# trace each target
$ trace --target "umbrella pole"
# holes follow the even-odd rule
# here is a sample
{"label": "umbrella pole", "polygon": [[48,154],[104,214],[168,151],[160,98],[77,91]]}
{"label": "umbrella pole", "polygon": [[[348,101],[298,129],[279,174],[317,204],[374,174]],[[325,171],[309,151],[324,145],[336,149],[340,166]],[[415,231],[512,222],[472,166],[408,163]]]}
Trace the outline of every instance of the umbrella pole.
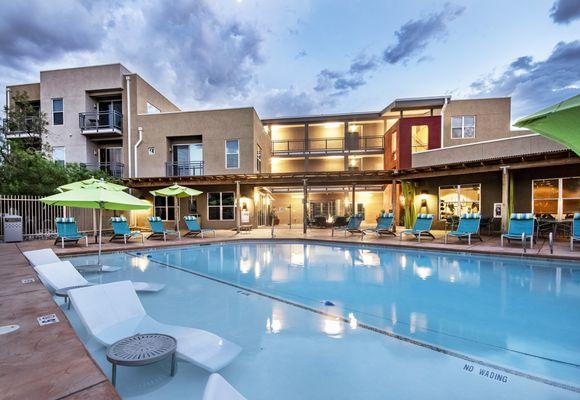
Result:
{"label": "umbrella pole", "polygon": [[177,206],[175,216],[176,221],[175,222],[176,227],[176,231],[179,231],[179,223],[180,205],[180,200],[176,195],[175,199]]}
{"label": "umbrella pole", "polygon": [[101,265],[100,261],[102,244],[102,220],[103,208],[100,208],[99,227],[99,245],[98,252],[97,265]]}
{"label": "umbrella pole", "polygon": [[93,234],[95,238],[97,234],[97,228],[96,213],[96,209],[93,208],[92,210],[92,214],[93,230]]}

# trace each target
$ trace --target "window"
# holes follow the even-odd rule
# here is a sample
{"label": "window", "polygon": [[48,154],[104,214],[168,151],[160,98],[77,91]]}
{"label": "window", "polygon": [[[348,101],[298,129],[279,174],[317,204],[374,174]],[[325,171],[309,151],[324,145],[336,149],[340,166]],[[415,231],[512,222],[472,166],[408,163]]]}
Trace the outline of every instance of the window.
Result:
{"label": "window", "polygon": [[428,149],[428,141],[429,131],[427,125],[414,125],[411,130],[412,136],[411,143],[412,149],[412,153],[420,152],[424,151]]}
{"label": "window", "polygon": [[238,138],[233,140],[226,140],[225,146],[226,160],[226,168],[231,169],[239,168],[239,142]]}
{"label": "window", "polygon": [[64,121],[63,104],[63,100],[64,99],[61,98],[57,99],[52,99],[52,105],[53,121],[53,125],[63,125]]}
{"label": "window", "polygon": [[257,172],[260,173],[261,173],[262,169],[262,149],[260,145],[257,145],[256,154],[256,164]]}
{"label": "window", "polygon": [[160,113],[160,110],[156,107],[150,103],[148,102],[146,102],[146,113],[149,114],[155,114]]}
{"label": "window", "polygon": [[571,219],[574,213],[580,209],[580,177],[569,177],[567,178],[544,179],[532,181],[532,203],[533,211],[539,218],[551,218],[560,220],[565,219]]}
{"label": "window", "polygon": [[396,160],[397,158],[397,132],[395,131],[394,130],[391,136],[391,144],[392,156],[393,160]]}
{"label": "window", "polygon": [[475,116],[459,116],[451,118],[451,139],[474,138],[475,136]]}
{"label": "window", "polygon": [[172,171],[169,172],[174,176],[198,176],[203,175],[203,170],[204,166],[203,159],[203,143],[194,143],[192,144],[186,144],[174,145],[172,149],[173,159]]}
{"label": "window", "polygon": [[65,163],[65,147],[63,146],[56,146],[52,148],[52,156],[53,160],[59,164],[64,165]]}
{"label": "window", "polygon": [[208,203],[208,220],[235,220],[235,196],[233,192],[215,192],[213,193],[208,193],[207,201]]}
{"label": "window", "polygon": [[480,212],[481,196],[481,184],[468,184],[464,185],[452,185],[439,187],[439,219],[442,220],[452,216],[459,216],[464,213],[475,213]]}
{"label": "window", "polygon": [[170,197],[154,196],[154,208],[155,216],[160,217],[163,221],[171,220],[175,220],[175,204],[174,197]]}

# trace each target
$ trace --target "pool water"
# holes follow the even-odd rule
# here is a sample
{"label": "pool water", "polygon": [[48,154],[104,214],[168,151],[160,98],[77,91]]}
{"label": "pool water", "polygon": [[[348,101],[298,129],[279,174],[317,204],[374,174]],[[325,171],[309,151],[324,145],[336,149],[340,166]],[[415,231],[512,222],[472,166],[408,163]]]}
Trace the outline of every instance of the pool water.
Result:
{"label": "pool water", "polygon": [[[287,242],[245,241],[210,245],[157,249],[141,252],[106,254],[106,264],[123,267],[119,272],[88,275],[91,281],[102,282],[126,279],[166,283],[167,287],[160,293],[139,295],[148,313],[163,322],[193,326],[211,331],[241,345],[244,352],[221,373],[249,399],[272,398],[414,398],[442,396],[468,398],[513,398],[514,391],[530,398],[574,398],[580,381],[580,263],[412,250],[374,246],[291,241]],[[171,380],[163,374],[163,366],[148,367],[143,371],[128,369],[119,373],[119,391],[124,397],[163,398],[168,396],[200,398],[207,373],[181,361],[179,373]],[[71,310],[69,318],[104,371],[109,372],[102,348],[88,336]],[[94,262],[93,256],[72,258],[74,264]]]}

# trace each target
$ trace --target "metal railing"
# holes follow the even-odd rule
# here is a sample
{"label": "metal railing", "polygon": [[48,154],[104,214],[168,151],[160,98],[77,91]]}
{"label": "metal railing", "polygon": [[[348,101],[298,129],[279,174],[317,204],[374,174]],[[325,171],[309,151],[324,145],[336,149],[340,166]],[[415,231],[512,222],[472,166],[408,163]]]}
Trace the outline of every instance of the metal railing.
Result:
{"label": "metal railing", "polygon": [[107,163],[81,163],[80,165],[85,168],[92,171],[98,170],[105,171],[111,176],[117,178],[122,178],[124,170],[124,164],[119,162],[109,162]]}
{"label": "metal railing", "polygon": [[190,162],[166,162],[166,176],[202,176],[204,173],[204,161],[194,161]]}
{"label": "metal railing", "polygon": [[23,233],[25,239],[46,239],[56,235],[55,217],[71,216],[76,218],[79,231],[93,231],[93,221],[92,210],[50,205],[43,204],[40,200],[43,196],[18,195],[0,195],[0,236],[4,236],[3,227],[3,221],[4,215],[17,215],[22,216],[23,222]]}
{"label": "metal railing", "polygon": [[79,113],[79,126],[82,132],[89,131],[98,133],[101,132],[110,132],[114,130],[122,131],[123,119],[122,113],[117,111],[108,111],[104,112],[85,112]]}
{"label": "metal railing", "polygon": [[35,127],[35,120],[38,117],[31,116],[27,116],[24,121],[24,125],[20,126],[16,129],[10,130],[8,126],[10,121],[6,118],[2,119],[2,123],[1,130],[5,134],[7,138],[13,138],[26,137],[26,136],[38,138],[42,135],[38,132],[34,131]]}
{"label": "metal railing", "polygon": [[382,151],[384,148],[384,136],[370,136],[366,137],[354,136],[349,135],[345,137],[313,138],[306,140],[302,139],[280,140],[276,140],[272,141],[272,154],[277,155],[312,154],[328,154],[346,152],[359,152]]}

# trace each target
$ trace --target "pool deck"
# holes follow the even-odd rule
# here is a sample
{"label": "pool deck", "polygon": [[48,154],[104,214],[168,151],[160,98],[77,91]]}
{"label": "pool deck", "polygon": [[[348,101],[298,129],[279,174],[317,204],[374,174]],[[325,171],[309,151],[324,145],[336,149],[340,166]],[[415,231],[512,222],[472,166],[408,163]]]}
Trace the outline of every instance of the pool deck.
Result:
{"label": "pool deck", "polygon": [[[114,399],[119,398],[115,390],[87,351],[57,304],[38,278],[21,252],[35,249],[52,247],[58,255],[73,255],[97,252],[97,247],[93,242],[88,246],[68,246],[62,249],[47,239],[13,244],[0,244],[0,325],[20,324],[20,330],[0,336],[0,385],[3,389],[2,398],[11,399],[33,398],[56,399]],[[373,234],[367,234],[362,241],[359,236],[345,236],[341,232],[332,238],[330,229],[311,229],[305,236],[300,228],[281,227],[275,230],[275,240],[303,239],[352,243],[361,243],[412,248],[520,256],[524,255],[520,242],[501,248],[499,237],[483,237],[482,243],[476,238],[471,245],[451,238],[451,244],[444,244],[444,231],[435,231],[436,240],[426,239],[420,243],[410,239],[401,241],[397,238],[385,237],[378,238]],[[103,242],[103,250],[107,252],[133,250],[155,247],[183,245],[238,240],[266,239],[271,238],[271,229],[256,229],[250,232],[217,231],[215,237],[203,238],[184,238],[180,240],[146,240],[143,246],[138,240],[128,244]],[[541,239],[532,249],[527,249],[525,256],[573,260],[580,261],[580,250],[571,253],[568,241],[557,241],[554,246],[554,255],[550,254],[548,243],[545,239]],[[60,322],[40,327],[36,317],[55,313]],[[35,278],[33,283],[22,283],[26,278]]]}

